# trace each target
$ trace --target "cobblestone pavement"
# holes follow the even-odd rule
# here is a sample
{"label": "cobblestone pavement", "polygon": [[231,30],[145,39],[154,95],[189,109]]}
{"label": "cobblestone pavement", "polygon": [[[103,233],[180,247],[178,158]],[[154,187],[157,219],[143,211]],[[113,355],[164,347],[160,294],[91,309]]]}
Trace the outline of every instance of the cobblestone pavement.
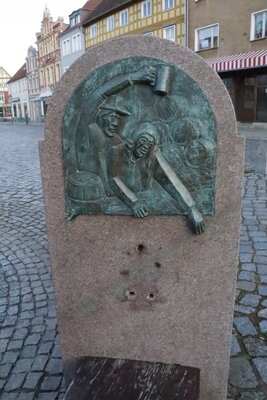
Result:
{"label": "cobblestone pavement", "polygon": [[[63,374],[59,340],[57,333],[53,291],[46,235],[37,142],[43,137],[42,127],[18,125],[0,124],[0,174],[1,178],[0,195],[0,321],[2,326],[0,332],[0,400],[62,400],[64,396]],[[267,176],[252,173],[245,176],[245,192],[243,204],[243,219],[241,230],[240,260],[232,344],[229,383],[229,396],[234,400],[260,400],[267,399],[267,211]]]}
{"label": "cobblestone pavement", "polygon": [[57,324],[54,303],[54,298],[47,245],[40,175],[37,141],[43,136],[43,127],[11,125],[0,124],[0,174],[1,178],[0,195],[0,318],[1,325],[0,338],[0,378],[1,400],[30,400],[34,399],[43,400],[63,399],[62,363],[58,336],[56,328]]}
{"label": "cobblestone pavement", "polygon": [[237,287],[231,354],[229,382],[229,393],[233,399],[248,400],[267,400],[267,281],[267,175],[247,174],[245,178],[245,191],[243,201],[243,216],[240,237],[240,260]]}

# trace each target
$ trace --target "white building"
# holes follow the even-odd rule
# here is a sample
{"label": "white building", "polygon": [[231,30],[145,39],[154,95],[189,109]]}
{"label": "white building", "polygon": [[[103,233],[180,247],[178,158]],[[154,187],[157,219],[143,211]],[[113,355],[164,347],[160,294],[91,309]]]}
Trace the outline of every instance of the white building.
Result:
{"label": "white building", "polygon": [[30,46],[27,53],[26,62],[27,80],[28,84],[29,102],[29,117],[31,121],[36,122],[41,121],[41,108],[40,93],[40,89],[38,69],[38,52],[34,47]]}
{"label": "white building", "polygon": [[61,67],[62,75],[69,68],[71,64],[81,56],[85,51],[85,39],[82,24],[84,20],[88,18],[88,17],[101,0],[88,0],[81,8],[72,12],[69,16],[69,24],[67,28],[59,35],[60,45]]}
{"label": "white building", "polygon": [[0,66],[0,118],[4,117],[2,118],[10,117],[10,109],[8,95],[8,91],[7,82],[10,80],[11,76],[6,72],[4,68]]}
{"label": "white building", "polygon": [[11,79],[7,82],[8,86],[9,97],[11,106],[12,118],[16,121],[25,121],[29,116],[29,100],[27,80],[26,69],[26,62],[15,74]]}

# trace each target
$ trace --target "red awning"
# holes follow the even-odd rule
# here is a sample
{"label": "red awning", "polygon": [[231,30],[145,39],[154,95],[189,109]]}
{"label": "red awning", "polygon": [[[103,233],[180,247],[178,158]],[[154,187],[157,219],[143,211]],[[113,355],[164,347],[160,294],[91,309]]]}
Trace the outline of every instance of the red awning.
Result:
{"label": "red awning", "polygon": [[215,71],[220,72],[226,71],[239,70],[253,68],[267,66],[267,49],[256,51],[247,53],[237,54],[233,55],[209,59],[205,59],[208,63]]}

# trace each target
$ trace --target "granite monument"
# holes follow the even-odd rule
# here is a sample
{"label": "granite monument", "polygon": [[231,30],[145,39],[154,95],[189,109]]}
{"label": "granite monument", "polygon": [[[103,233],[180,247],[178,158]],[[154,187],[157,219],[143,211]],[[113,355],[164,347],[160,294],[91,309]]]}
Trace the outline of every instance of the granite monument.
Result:
{"label": "granite monument", "polygon": [[200,400],[226,400],[226,395],[237,263],[242,186],[244,143],[237,135],[234,110],[228,93],[220,79],[205,61],[188,49],[166,40],[144,36],[128,36],[104,42],[94,47],[73,64],[63,76],[54,93],[47,116],[45,140],[40,144],[43,181],[49,243],[55,289],[60,336],[66,371],[70,372],[77,359],[83,356],[121,358],[151,362],[175,363],[200,369]]}

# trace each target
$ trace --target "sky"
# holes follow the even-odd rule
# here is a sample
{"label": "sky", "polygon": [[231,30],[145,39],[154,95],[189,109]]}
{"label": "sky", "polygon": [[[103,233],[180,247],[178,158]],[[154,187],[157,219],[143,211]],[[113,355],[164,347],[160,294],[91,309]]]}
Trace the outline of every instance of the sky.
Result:
{"label": "sky", "polygon": [[24,64],[28,49],[31,45],[36,47],[36,32],[40,31],[43,14],[46,4],[54,21],[60,16],[64,17],[64,22],[69,23],[68,16],[73,11],[82,7],[86,0],[1,0],[0,23],[0,65],[12,76]]}

